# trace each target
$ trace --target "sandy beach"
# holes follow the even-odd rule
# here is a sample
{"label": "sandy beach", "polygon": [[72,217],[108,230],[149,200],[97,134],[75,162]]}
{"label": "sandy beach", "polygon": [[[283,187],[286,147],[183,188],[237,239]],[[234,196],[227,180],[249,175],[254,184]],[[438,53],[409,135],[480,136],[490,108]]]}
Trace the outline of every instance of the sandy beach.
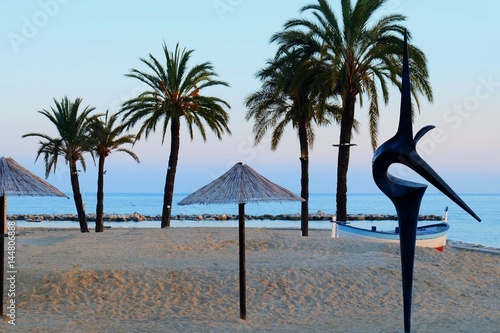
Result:
{"label": "sandy beach", "polygon": [[[403,330],[403,323],[399,252],[398,245],[363,242],[347,239],[331,239],[329,231],[310,231],[310,237],[301,237],[299,231],[281,230],[247,229],[246,253],[247,271],[247,321],[239,319],[238,248],[238,230],[234,228],[108,229],[103,233],[80,234],[78,230],[18,229],[16,237],[15,326],[10,325],[6,316],[0,326],[0,332],[309,332],[394,332]],[[483,251],[470,248],[463,246],[447,246],[444,252],[422,248],[416,250],[412,330],[418,333],[453,332],[500,333],[500,254],[496,251]]]}

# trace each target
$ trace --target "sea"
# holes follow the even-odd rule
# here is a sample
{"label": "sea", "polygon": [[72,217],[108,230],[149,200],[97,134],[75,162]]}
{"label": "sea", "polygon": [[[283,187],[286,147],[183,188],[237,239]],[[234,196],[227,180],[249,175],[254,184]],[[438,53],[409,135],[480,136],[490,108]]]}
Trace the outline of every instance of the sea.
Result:
{"label": "sea", "polygon": [[[424,196],[420,210],[420,214],[440,215],[444,217],[446,207],[448,211],[448,222],[451,227],[448,234],[450,240],[500,249],[500,194],[461,194],[460,196],[483,221],[478,222],[445,196],[438,193],[429,193]],[[104,212],[108,214],[128,214],[137,213],[150,216],[160,215],[162,210],[163,193],[105,193]],[[7,215],[22,214],[76,214],[76,210],[72,199],[54,197],[20,197],[8,196]],[[396,214],[392,203],[384,194],[348,194],[348,214]],[[236,204],[178,206],[178,202],[188,195],[187,193],[175,194],[172,209],[172,215],[232,214],[237,215],[239,210]],[[300,214],[300,202],[264,202],[245,204],[245,214],[260,216],[258,215]],[[309,209],[310,214],[321,212],[328,214],[335,214],[335,194],[310,194]],[[237,221],[189,220],[171,220],[171,227],[237,227]],[[300,221],[278,220],[261,220],[246,220],[246,227],[261,228],[287,228],[300,230]],[[79,228],[78,222],[70,221],[45,221],[37,222],[17,221],[15,226],[25,228],[37,227],[54,228]],[[105,222],[106,226],[113,228],[160,228],[160,221],[149,221],[131,222]],[[380,230],[391,230],[397,225],[397,221],[351,221],[352,225],[368,228],[374,225]],[[333,224],[328,221],[309,221],[309,230],[331,230]],[[96,195],[85,193],[84,198],[87,213],[95,213]],[[95,226],[94,222],[89,222],[89,229]],[[66,194],[72,198],[72,194]]]}

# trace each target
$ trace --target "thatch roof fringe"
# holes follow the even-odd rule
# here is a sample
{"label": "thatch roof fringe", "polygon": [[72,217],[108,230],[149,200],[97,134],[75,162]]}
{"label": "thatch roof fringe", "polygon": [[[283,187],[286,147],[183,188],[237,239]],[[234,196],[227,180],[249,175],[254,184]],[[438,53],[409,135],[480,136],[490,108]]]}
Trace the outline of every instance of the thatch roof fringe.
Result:
{"label": "thatch roof fringe", "polygon": [[66,195],[50,184],[23,167],[11,158],[0,157],[0,196],[54,196],[67,197]]}
{"label": "thatch roof fringe", "polygon": [[272,182],[258,173],[250,167],[241,163],[237,163],[223,175],[185,198],[178,203],[179,205],[200,204],[220,204],[235,203],[239,204],[243,203],[277,201],[305,201],[303,199],[292,192]]}

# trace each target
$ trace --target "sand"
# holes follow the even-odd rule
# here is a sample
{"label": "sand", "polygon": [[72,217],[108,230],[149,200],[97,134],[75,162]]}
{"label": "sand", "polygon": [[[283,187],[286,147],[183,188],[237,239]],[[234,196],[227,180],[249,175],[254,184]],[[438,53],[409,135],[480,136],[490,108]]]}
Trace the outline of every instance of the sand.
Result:
{"label": "sand", "polygon": [[[398,245],[365,242],[347,239],[331,239],[329,231],[310,231],[310,237],[301,237],[299,231],[247,229],[246,255],[247,269],[247,321],[239,319],[238,232],[237,228],[174,228],[170,229],[106,229],[104,233],[81,234],[78,230],[30,229],[17,229],[16,246],[16,326],[9,325],[7,316],[0,324],[0,331],[5,332],[333,332],[403,332],[403,322],[399,252]],[[414,278],[412,330],[418,333],[431,332],[500,333],[500,256],[498,252],[472,250],[463,245],[459,247],[447,246],[444,252],[417,247]]]}

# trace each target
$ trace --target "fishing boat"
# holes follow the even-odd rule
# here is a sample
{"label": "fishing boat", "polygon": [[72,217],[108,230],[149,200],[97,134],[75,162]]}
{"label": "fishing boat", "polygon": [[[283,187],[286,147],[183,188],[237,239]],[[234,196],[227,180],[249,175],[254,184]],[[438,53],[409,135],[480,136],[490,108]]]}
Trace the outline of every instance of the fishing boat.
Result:
{"label": "fishing boat", "polygon": [[[383,230],[377,230],[377,226],[372,226],[371,230],[355,227],[350,225],[346,222],[339,222],[333,221],[332,237],[337,238],[353,238],[378,242],[399,243],[399,227],[395,227],[394,230],[385,231]],[[443,251],[446,244],[447,233],[450,227],[447,222],[448,212],[446,207],[445,220],[444,222],[417,227],[416,246],[433,248],[439,251]]]}

